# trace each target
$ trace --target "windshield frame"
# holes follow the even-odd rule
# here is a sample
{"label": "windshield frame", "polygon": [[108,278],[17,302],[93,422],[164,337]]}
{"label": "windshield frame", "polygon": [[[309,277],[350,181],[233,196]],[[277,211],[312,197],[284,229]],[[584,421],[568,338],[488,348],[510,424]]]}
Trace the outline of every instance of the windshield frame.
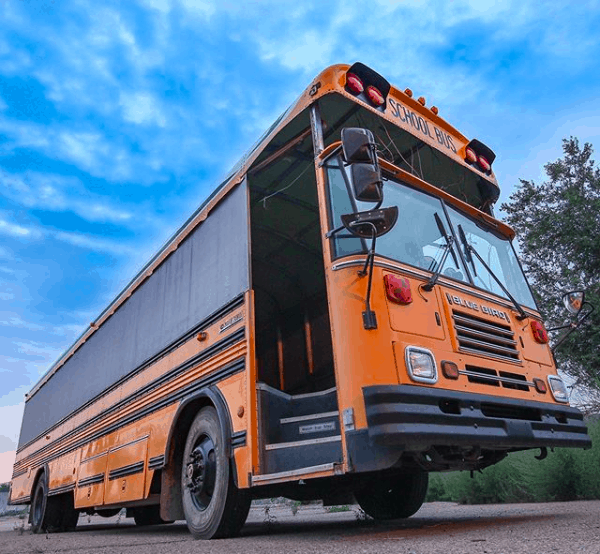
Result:
{"label": "windshield frame", "polygon": [[[380,158],[383,179],[438,200],[442,207],[447,230],[454,238],[453,248],[460,261],[461,269],[465,270],[465,279],[460,279],[444,274],[439,276],[489,295],[500,298],[504,301],[510,301],[504,293],[499,293],[476,284],[471,265],[467,262],[462,245],[449,208],[464,217],[483,231],[505,242],[516,262],[516,266],[532,300],[520,301],[530,310],[539,311],[536,300],[513,243],[515,233],[509,226],[425,181]],[[319,166],[323,168],[325,191],[328,232],[335,228],[336,223],[330,185],[329,168],[341,171],[349,198],[349,202],[354,210],[358,210],[358,205],[352,193],[352,188],[344,164],[341,159],[341,149],[332,145],[322,153]],[[328,237],[334,241],[330,243],[331,262],[358,255],[367,255],[366,242],[362,239],[362,250],[340,254],[337,247],[340,234]],[[376,257],[404,265],[432,275],[432,270],[418,266],[406,261],[376,252]],[[386,185],[384,183],[384,198]]]}

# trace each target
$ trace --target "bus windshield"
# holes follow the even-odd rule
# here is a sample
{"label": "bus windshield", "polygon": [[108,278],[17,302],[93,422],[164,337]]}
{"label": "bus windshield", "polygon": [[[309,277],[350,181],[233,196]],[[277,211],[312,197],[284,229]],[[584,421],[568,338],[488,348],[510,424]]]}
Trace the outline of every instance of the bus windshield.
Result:
{"label": "bus windshield", "polygon": [[[399,261],[430,272],[438,271],[447,244],[436,223],[436,214],[442,221],[447,233],[454,233],[456,239],[441,269],[441,275],[464,282],[506,298],[507,296],[487,269],[474,256],[472,263],[467,264],[463,245],[458,239],[458,225],[462,227],[467,241],[481,256],[492,271],[519,303],[535,308],[535,303],[509,239],[477,224],[465,214],[445,203],[440,199],[413,188],[399,180],[388,178],[384,183],[384,200],[382,207],[397,206],[399,211],[398,221],[392,230],[377,240],[377,255]],[[351,193],[350,177],[339,155],[329,159],[326,165],[328,178],[332,229],[341,225],[341,215],[373,209],[373,203],[356,201]],[[333,236],[335,258],[366,252],[367,245],[364,240],[342,232]]]}

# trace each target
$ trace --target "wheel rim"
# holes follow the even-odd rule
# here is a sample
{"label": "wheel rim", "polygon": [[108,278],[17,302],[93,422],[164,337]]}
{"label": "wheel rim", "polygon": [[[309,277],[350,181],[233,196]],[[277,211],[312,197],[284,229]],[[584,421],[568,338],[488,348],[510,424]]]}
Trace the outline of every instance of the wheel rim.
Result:
{"label": "wheel rim", "polygon": [[197,440],[186,462],[186,479],[185,485],[189,490],[193,503],[197,509],[203,511],[208,507],[211,501],[214,489],[217,468],[215,446],[213,441],[210,436],[202,435]]}

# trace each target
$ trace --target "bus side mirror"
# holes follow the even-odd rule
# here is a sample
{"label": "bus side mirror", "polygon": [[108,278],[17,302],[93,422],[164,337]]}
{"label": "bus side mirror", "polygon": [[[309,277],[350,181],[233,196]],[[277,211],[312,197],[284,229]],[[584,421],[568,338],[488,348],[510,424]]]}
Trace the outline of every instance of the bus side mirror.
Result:
{"label": "bus side mirror", "polygon": [[350,233],[361,238],[368,238],[379,237],[390,231],[396,223],[398,216],[398,206],[394,206],[386,208],[344,215],[340,216],[344,226]]}
{"label": "bus side mirror", "polygon": [[566,329],[568,330],[552,348],[553,353],[560,346],[571,333],[580,327],[583,323],[595,309],[593,305],[585,301],[585,292],[580,290],[565,293],[562,299],[565,306],[568,311],[575,316],[575,321],[571,323],[548,329],[549,332]]}
{"label": "bus side mirror", "polygon": [[343,158],[350,166],[350,171],[354,196],[357,200],[371,202],[381,202],[383,198],[381,173],[377,162],[375,141],[372,133],[368,129],[356,128],[344,128],[341,132]]}
{"label": "bus side mirror", "polygon": [[576,315],[580,312],[582,307],[585,302],[585,291],[571,291],[564,294],[562,299],[565,306],[568,311],[572,314]]}

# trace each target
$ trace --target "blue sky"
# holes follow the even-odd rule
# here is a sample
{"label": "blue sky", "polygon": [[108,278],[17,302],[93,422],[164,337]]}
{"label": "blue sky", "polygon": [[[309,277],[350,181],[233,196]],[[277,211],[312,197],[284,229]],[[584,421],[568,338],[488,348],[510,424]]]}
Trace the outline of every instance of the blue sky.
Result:
{"label": "blue sky", "polygon": [[520,178],[541,180],[543,164],[561,155],[561,139],[572,134],[597,146],[600,126],[599,95],[600,2],[448,1],[261,1],[145,0],[95,3],[84,0],[0,0],[0,482],[8,478],[6,466],[18,437],[23,395],[198,205],[256,139],[326,65],[361,60],[399,87],[409,87],[440,108],[440,114],[470,138],[480,138],[497,152],[495,169],[506,198]]}

